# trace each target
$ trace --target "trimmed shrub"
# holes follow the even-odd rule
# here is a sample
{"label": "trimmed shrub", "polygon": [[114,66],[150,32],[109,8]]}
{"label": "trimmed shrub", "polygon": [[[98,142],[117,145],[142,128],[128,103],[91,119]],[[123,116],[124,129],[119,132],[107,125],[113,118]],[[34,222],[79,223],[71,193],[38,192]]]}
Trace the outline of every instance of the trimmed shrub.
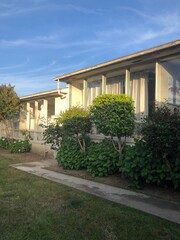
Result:
{"label": "trimmed shrub", "polygon": [[89,111],[86,110],[81,107],[75,106],[74,106],[62,113],[58,119],[57,120],[58,123],[62,124],[63,128],[64,134],[70,136],[81,134],[84,135],[91,130],[91,123],[89,117]]}
{"label": "trimmed shrub", "polygon": [[[122,137],[126,138],[127,137],[132,135],[135,127],[135,116],[134,111],[133,100],[129,97],[124,94],[112,95],[114,94],[105,94],[98,96],[93,100],[93,104],[90,108],[91,118],[97,127],[97,130],[107,136],[111,136],[112,142],[119,155],[121,155],[124,147],[125,145],[126,139],[122,140]],[[118,141],[114,141],[113,138],[115,135],[118,139]]]}
{"label": "trimmed shrub", "polygon": [[115,150],[110,141],[105,140],[99,143],[91,143],[91,144],[88,150],[88,162],[87,171],[93,176],[107,176],[116,172],[117,172],[118,168],[117,167],[117,163],[119,159],[119,155],[118,154]]}
{"label": "trimmed shrub", "polygon": [[65,169],[77,169],[75,170],[86,168],[87,164],[87,157],[86,152],[82,151],[82,150],[79,145],[78,142],[73,139],[65,139],[67,140],[62,140],[61,145],[57,153],[57,157],[56,158],[58,162],[59,165],[63,165],[61,166]]}
{"label": "trimmed shrub", "polygon": [[63,113],[60,116],[57,120],[57,123],[62,124],[62,130],[63,138],[69,138],[67,137],[73,138],[77,141],[83,151],[86,151],[86,134],[90,132],[91,128],[91,122],[89,116],[89,111],[86,110],[81,107],[76,106],[67,110]]}

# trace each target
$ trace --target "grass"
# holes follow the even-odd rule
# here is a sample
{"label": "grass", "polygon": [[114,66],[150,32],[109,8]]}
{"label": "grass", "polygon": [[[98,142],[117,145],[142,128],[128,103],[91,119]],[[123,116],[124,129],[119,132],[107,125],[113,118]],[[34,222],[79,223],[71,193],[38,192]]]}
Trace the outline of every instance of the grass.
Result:
{"label": "grass", "polygon": [[179,225],[175,224],[141,212],[121,205],[104,200],[59,184],[54,183],[49,181],[11,168],[9,164],[15,163],[15,160],[10,160],[0,156],[0,240],[69,240],[73,239],[82,240],[86,239],[99,240],[114,240],[118,239],[123,240],[155,240],[173,240],[180,239],[180,230]]}

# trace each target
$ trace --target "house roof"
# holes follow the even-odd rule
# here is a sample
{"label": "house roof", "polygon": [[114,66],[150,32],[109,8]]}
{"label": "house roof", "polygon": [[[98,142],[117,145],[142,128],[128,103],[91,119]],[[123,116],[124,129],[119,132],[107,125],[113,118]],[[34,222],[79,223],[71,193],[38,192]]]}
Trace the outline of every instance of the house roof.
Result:
{"label": "house roof", "polygon": [[25,102],[31,100],[43,99],[49,97],[55,96],[59,96],[61,97],[65,95],[66,93],[67,95],[66,89],[68,88],[64,88],[62,89],[55,89],[47,91],[40,92],[29,95],[28,95],[21,97],[20,98],[21,102]]}
{"label": "house roof", "polygon": [[164,58],[174,55],[180,55],[180,39],[177,40],[151,48],[131,54],[112,60],[108,61],[92,66],[75,71],[55,77],[53,80],[57,81],[59,80],[65,82],[70,82],[78,79],[82,79],[100,74],[105,74],[109,72],[114,70],[130,68],[137,65],[151,63],[155,61],[160,61]]}

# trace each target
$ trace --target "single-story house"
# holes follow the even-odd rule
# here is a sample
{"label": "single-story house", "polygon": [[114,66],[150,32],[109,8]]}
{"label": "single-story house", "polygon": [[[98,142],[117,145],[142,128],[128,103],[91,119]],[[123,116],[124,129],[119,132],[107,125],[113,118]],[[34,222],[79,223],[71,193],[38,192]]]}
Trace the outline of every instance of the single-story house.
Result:
{"label": "single-story house", "polygon": [[[14,138],[21,138],[21,130],[28,130],[33,138],[33,151],[38,152],[42,152],[42,144],[44,148],[43,152],[49,151],[45,145],[43,145],[42,137],[43,129],[39,124],[46,124],[53,121],[61,112],[73,106],[82,106],[85,108],[92,104],[93,99],[98,95],[106,93],[117,94],[124,93],[132,97],[134,101],[135,110],[137,122],[141,122],[142,118],[150,114],[155,102],[160,103],[167,101],[172,107],[180,107],[180,39],[172,42],[138,52],[112,60],[72,72],[55,77],[54,80],[57,81],[57,89],[25,96],[20,98],[24,108],[20,115],[20,121],[16,122],[12,130]],[[98,139],[104,138],[96,133],[96,129],[94,129],[92,135]],[[59,88],[61,82],[67,83],[67,87],[63,89]],[[3,126],[1,124],[0,129],[0,136],[4,136]]]}
{"label": "single-story house", "polygon": [[172,42],[138,52],[112,60],[66,74],[55,77],[54,80],[60,82],[66,82],[69,89],[69,93],[68,97],[69,107],[76,105],[81,105],[86,108],[90,105],[95,97],[101,94],[108,93],[114,94],[125,93],[133,98],[134,102],[137,121],[140,121],[142,117],[146,116],[151,113],[151,110],[155,102],[160,103],[166,101],[173,106],[180,106],[180,39]]}

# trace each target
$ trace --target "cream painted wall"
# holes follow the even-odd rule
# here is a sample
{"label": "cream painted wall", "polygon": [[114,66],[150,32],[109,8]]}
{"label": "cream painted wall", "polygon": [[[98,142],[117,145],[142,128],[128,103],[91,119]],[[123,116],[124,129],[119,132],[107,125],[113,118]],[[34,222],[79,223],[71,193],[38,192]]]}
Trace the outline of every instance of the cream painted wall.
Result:
{"label": "cream painted wall", "polygon": [[83,96],[82,86],[79,86],[79,83],[73,83],[75,84],[71,85],[71,102],[70,106],[75,106],[79,105],[77,106],[82,106],[83,104],[82,100]]}
{"label": "cream painted wall", "polygon": [[60,113],[65,111],[68,107],[68,89],[63,89],[62,92],[67,94],[63,95],[65,96],[60,97],[56,97],[55,100],[55,115],[59,115]]}

